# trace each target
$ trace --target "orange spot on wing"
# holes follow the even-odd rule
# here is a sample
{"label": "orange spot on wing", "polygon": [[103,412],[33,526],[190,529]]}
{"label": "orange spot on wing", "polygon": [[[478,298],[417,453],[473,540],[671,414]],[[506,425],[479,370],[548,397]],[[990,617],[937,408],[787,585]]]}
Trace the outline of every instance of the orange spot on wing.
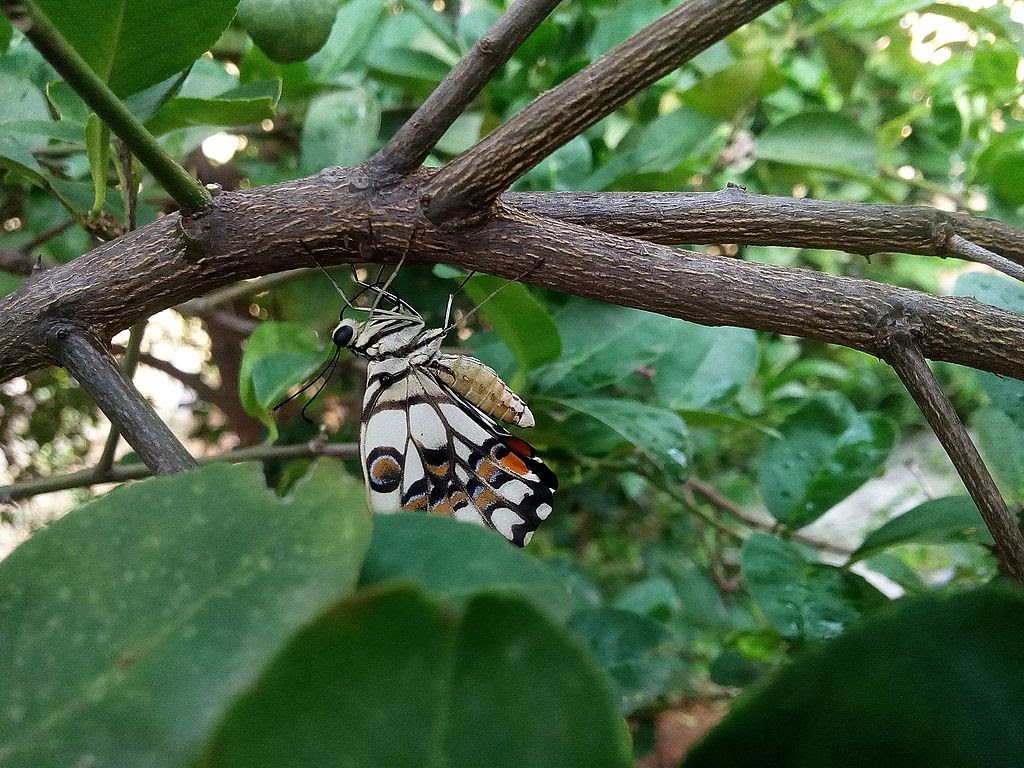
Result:
{"label": "orange spot on wing", "polygon": [[529,474],[529,470],[523,460],[514,453],[510,453],[497,461],[505,469],[517,475],[524,476]]}

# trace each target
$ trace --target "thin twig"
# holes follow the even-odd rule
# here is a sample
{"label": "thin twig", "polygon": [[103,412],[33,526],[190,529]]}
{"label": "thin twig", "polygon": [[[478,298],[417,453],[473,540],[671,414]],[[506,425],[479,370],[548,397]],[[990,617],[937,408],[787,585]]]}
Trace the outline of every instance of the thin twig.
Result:
{"label": "thin twig", "polygon": [[918,346],[911,320],[903,317],[894,317],[881,330],[887,347],[885,356],[918,404],[970,493],[995,541],[995,554],[1006,573],[1017,582],[1024,583],[1024,533],[1011,515],[1004,500],[969,435],[934,376]]}
{"label": "thin twig", "polygon": [[950,253],[957,255],[967,260],[986,265],[1018,280],[1024,281],[1024,267],[989,250],[957,234],[953,234],[948,240],[947,246]]}
{"label": "thin twig", "polygon": [[[0,488],[0,503],[9,503],[51,492],[88,487],[99,484],[121,482],[149,477],[154,473],[143,464],[114,464],[104,476],[98,476],[94,468],[72,473],[24,481]],[[234,462],[300,459],[327,456],[342,459],[350,459],[358,457],[358,445],[349,443],[341,444],[315,440],[305,444],[276,446],[270,445],[249,447],[199,459],[198,464],[203,465],[216,462]]]}
{"label": "thin twig", "polygon": [[370,162],[383,172],[403,175],[419,167],[433,148],[456,119],[480,92],[498,69],[505,64],[515,51],[552,11],[561,0],[517,0],[495,23],[454,67],[440,84]]}
{"label": "thin twig", "polygon": [[657,80],[776,4],[780,0],[691,0],[674,9],[571,78],[536,98],[533,102],[462,155],[442,167],[428,187],[427,218],[436,223],[466,218],[484,210],[522,174]]}
{"label": "thin twig", "polygon": [[[139,359],[147,322],[143,321],[132,326],[121,367],[123,373],[129,380],[133,378]],[[117,427],[111,424],[102,452],[95,469],[98,476],[105,476],[109,471],[114,461],[116,449],[120,441],[121,434]]]}
{"label": "thin twig", "polygon": [[55,322],[46,331],[46,344],[54,358],[87,390],[102,411],[149,467],[157,474],[178,472],[195,466],[195,461],[120,369],[106,350],[89,334],[65,322]]}
{"label": "thin twig", "polygon": [[[736,518],[749,527],[761,531],[773,533],[777,532],[777,526],[770,522],[759,519],[749,513],[731,499],[724,495],[714,486],[696,477],[691,476],[686,481],[685,485],[704,496],[712,506]],[[853,550],[798,532],[793,532],[788,536],[793,540],[800,542],[820,551],[848,558]]]}

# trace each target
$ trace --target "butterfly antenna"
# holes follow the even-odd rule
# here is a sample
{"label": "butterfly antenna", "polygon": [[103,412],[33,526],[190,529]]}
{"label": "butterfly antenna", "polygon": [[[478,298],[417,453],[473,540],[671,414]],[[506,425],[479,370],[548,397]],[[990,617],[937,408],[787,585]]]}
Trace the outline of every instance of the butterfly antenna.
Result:
{"label": "butterfly antenna", "polygon": [[355,310],[356,308],[346,295],[341,287],[334,278],[323,266],[316,258],[312,250],[306,241],[301,241],[301,243],[315,265],[330,281],[342,299],[346,307]]}
{"label": "butterfly antenna", "polygon": [[449,326],[454,299],[460,293],[461,293],[470,280],[478,273],[475,269],[467,274],[465,278],[461,282],[455,291],[450,293],[448,299],[443,323],[441,327],[448,328]]}
{"label": "butterfly antenna", "polygon": [[[300,389],[273,407],[272,411],[275,412],[291,401],[295,399],[316,384],[326,373],[325,385],[330,378],[337,363],[340,357],[341,349],[337,348],[330,361],[306,384]],[[306,421],[310,420],[305,416],[305,408],[319,395],[323,388],[322,386],[314,395],[302,410],[303,417]]]}
{"label": "butterfly antenna", "polygon": [[306,411],[313,403],[326,387],[329,383],[330,379],[334,372],[339,360],[341,348],[338,348],[330,364],[330,369],[324,378],[323,382],[310,399],[304,404],[300,410],[300,415],[306,423],[314,424],[313,420],[308,417]]}
{"label": "butterfly antenna", "polygon": [[[460,319],[464,323],[470,318],[478,312],[480,308],[493,298],[510,284],[519,281],[533,273],[544,263],[543,258],[528,269],[518,275],[514,278],[508,280],[493,291]],[[446,322],[445,331],[450,331],[455,327],[455,323],[449,326]],[[467,280],[464,280],[459,290],[466,284]]]}

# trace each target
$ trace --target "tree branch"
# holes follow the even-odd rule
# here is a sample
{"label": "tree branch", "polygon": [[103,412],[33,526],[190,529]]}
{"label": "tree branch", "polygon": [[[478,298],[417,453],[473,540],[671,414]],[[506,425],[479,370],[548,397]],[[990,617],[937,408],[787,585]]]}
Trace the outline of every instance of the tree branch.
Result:
{"label": "tree branch", "polygon": [[475,98],[498,69],[503,66],[530,34],[551,12],[561,0],[517,0],[457,63],[445,78],[369,163],[384,173],[403,175],[418,168],[454,121]]}
{"label": "tree branch", "polygon": [[834,249],[865,255],[893,251],[925,255],[953,256],[983,263],[1020,279],[1024,276],[1024,232],[1001,222],[922,206],[894,206],[791,198],[754,194],[735,186],[714,192],[670,192],[666,193],[598,192],[509,193],[501,199],[535,215],[596,228],[614,234],[667,244],[732,243]]}
{"label": "tree branch", "polygon": [[[98,475],[95,468],[67,474],[24,481],[0,488],[0,503],[10,503],[51,492],[144,478],[152,475],[153,471],[144,464],[114,464],[105,475]],[[197,461],[199,465],[221,462],[265,461],[298,459],[328,456],[343,459],[358,458],[358,445],[353,443],[327,443],[315,440],[304,444],[276,446],[264,445],[240,449],[209,457],[204,457]]]}
{"label": "tree branch", "polygon": [[711,325],[732,325],[808,337],[881,355],[878,327],[890,316],[913,316],[921,323],[924,356],[1024,379],[1024,317],[965,298],[939,297],[871,282],[687,252],[530,215],[511,206],[498,207],[495,216],[477,227],[450,231],[432,227],[419,216],[419,187],[414,183],[429,172],[418,174],[409,183],[373,189],[357,168],[331,170],[312,178],[219,195],[203,217],[186,221],[173,214],[91,251],[67,265],[45,271],[14,293],[0,299],[0,381],[52,362],[41,333],[45,320],[66,317],[103,340],[142,318],[239,280],[308,264],[307,243],[326,266],[356,261],[395,262],[405,253],[409,264],[443,262],[513,278],[532,270],[528,280],[539,285]]}
{"label": "tree branch", "polygon": [[45,332],[46,342],[55,359],[72,374],[94,399],[100,408],[153,472],[163,474],[185,470],[195,465],[195,461],[156,414],[109,354],[87,333],[63,321],[50,323]]}
{"label": "tree branch", "polygon": [[[23,0],[22,4],[32,22],[23,32],[42,55],[114,133],[123,140],[133,153],[153,175],[186,214],[199,212],[207,206],[211,198],[210,193],[180,165],[167,155],[149,132],[52,25],[43,12],[30,0]],[[12,0],[2,0],[3,11],[11,15]]]}
{"label": "tree branch", "polygon": [[922,355],[915,338],[918,329],[912,318],[895,316],[880,330],[886,349],[885,358],[893,367],[921,409],[960,475],[983,517],[995,541],[995,553],[1005,572],[1017,582],[1024,583],[1024,533],[1010,514],[1005,503],[969,435],[935,378]]}
{"label": "tree branch", "polygon": [[546,92],[459,157],[444,165],[428,188],[427,218],[436,223],[467,218],[484,210],[519,177],[557,149],[629,100],[632,96],[739,27],[760,15],[780,0],[688,0],[568,80]]}

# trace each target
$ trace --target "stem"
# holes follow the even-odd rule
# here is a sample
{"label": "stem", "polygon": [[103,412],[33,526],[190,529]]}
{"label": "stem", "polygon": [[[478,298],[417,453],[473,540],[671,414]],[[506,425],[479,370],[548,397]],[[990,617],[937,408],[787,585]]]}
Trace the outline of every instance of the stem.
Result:
{"label": "stem", "polygon": [[[120,482],[148,477],[155,473],[143,464],[118,464],[111,467],[105,475],[99,476],[94,468],[68,474],[30,480],[0,488],[0,503],[10,503],[51,492],[88,487],[98,484]],[[216,462],[233,462],[298,459],[328,456],[343,459],[350,459],[358,457],[358,446],[354,444],[321,443],[316,440],[306,444],[279,446],[255,446],[199,459],[198,464],[203,465]]]}
{"label": "stem", "polygon": [[1006,573],[1017,582],[1024,583],[1024,533],[1013,518],[968,433],[934,376],[916,343],[910,321],[906,318],[897,317],[890,320],[883,330],[887,347],[886,359],[897,373],[919,406],[961,477],[993,536],[996,556]]}
{"label": "stem", "polygon": [[427,217],[434,223],[471,218],[485,209],[520,176],[562,146],[619,107],[644,88],[776,4],[781,0],[689,0],[558,86],[540,95],[527,107],[440,170],[428,187]]}
{"label": "stem", "polygon": [[[44,57],[115,134],[122,139],[177,203],[186,215],[200,212],[207,207],[211,199],[210,193],[180,165],[164,152],[155,139],[50,22],[42,11],[30,0],[25,0],[24,7],[32,22],[24,33]],[[10,4],[5,0],[4,7],[10,16]]]}
{"label": "stem", "polygon": [[[133,378],[138,362],[147,323],[143,321],[132,326],[121,369],[129,380]],[[113,464],[116,450],[122,433],[112,424],[107,436],[101,456],[97,463],[95,470],[98,476],[105,476]]]}
{"label": "stem", "polygon": [[195,461],[150,406],[108,353],[92,336],[65,322],[58,321],[51,324],[45,332],[47,346],[56,360],[74,376],[151,470],[157,474],[167,474],[185,470],[195,466]]}
{"label": "stem", "polygon": [[403,175],[419,167],[430,152],[455,120],[480,92],[496,71],[505,63],[528,36],[551,12],[561,0],[518,0],[497,21],[453,68],[446,77],[372,161],[384,172]]}

